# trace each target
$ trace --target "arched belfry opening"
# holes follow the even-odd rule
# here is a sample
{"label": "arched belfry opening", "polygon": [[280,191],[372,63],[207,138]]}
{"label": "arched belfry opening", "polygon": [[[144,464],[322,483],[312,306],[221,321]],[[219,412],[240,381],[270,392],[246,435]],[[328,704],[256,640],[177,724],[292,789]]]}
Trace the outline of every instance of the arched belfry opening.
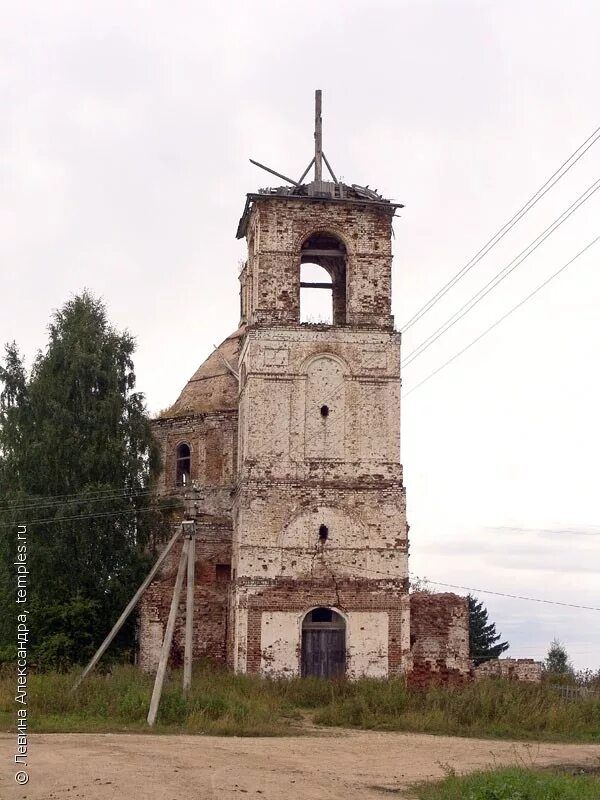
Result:
{"label": "arched belfry opening", "polygon": [[318,232],[311,235],[302,245],[300,263],[301,276],[300,287],[300,322],[320,321],[335,325],[345,325],[346,318],[346,249],[343,243],[334,235],[324,232]]}
{"label": "arched belfry opening", "polygon": [[176,486],[186,486],[190,483],[191,467],[191,450],[189,445],[185,442],[179,444],[176,451]]}
{"label": "arched belfry opening", "polygon": [[307,614],[303,620],[302,631],[301,676],[306,677],[332,678],[344,676],[346,671],[346,624],[344,618],[331,608],[321,607],[314,609]]}

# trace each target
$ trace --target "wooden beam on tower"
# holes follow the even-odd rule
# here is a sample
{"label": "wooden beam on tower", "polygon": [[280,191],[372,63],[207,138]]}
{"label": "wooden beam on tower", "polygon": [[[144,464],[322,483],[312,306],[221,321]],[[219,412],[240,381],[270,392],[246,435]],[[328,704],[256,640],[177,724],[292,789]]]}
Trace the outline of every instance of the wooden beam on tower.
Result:
{"label": "wooden beam on tower", "polygon": [[322,113],[322,91],[318,88],[315,92],[315,131],[314,135],[315,139],[315,170],[314,174],[316,183],[322,181]]}
{"label": "wooden beam on tower", "polygon": [[298,185],[302,184],[303,179],[304,179],[313,165],[315,160],[313,156],[310,162],[301,176],[298,180]]}
{"label": "wooden beam on tower", "polygon": [[342,258],[346,258],[346,253],[338,249],[316,248],[305,248],[300,251],[302,257],[309,256],[319,257]]}
{"label": "wooden beam on tower", "polygon": [[335,183],[339,183],[334,172],[333,171],[331,166],[324,152],[322,154],[325,163],[332,178]]}
{"label": "wooden beam on tower", "polygon": [[294,180],[252,159],[248,159],[251,163],[268,172],[282,179],[295,186],[299,187],[301,184]]}

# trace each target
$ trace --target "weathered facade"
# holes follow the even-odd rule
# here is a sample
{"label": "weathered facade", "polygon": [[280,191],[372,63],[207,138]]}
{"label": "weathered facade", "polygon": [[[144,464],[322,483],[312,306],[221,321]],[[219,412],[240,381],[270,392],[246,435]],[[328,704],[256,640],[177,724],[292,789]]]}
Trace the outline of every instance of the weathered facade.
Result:
{"label": "weathered facade", "polygon": [[[172,408],[153,423],[165,463],[161,494],[187,493],[193,500],[197,522],[195,657],[208,656],[227,663],[235,671],[289,676],[300,675],[387,677],[412,671],[464,675],[469,671],[466,602],[444,594],[430,613],[436,614],[435,634],[423,615],[423,603],[409,597],[406,507],[400,452],[400,339],[391,314],[392,219],[398,206],[363,188],[318,179],[309,184],[249,194],[237,235],[247,239],[248,259],[240,275],[241,325],[195,373]],[[148,670],[156,665],[178,558],[176,551],[143,599],[140,620],[140,664]],[[309,262],[323,268],[326,282],[307,285],[332,293],[332,320],[327,324],[301,322],[301,267]],[[184,634],[177,631],[172,656],[177,661]],[[411,637],[411,608],[417,622]]]}
{"label": "weathered facade", "polygon": [[462,682],[470,674],[471,664],[469,657],[469,611],[467,599],[450,593],[415,592],[410,595],[412,668],[408,676],[411,684],[416,687],[424,687],[433,682],[445,684]]}

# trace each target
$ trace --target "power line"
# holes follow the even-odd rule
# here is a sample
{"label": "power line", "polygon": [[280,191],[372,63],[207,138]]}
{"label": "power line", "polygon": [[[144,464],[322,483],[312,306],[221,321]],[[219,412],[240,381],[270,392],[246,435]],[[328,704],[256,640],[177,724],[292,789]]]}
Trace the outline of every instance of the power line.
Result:
{"label": "power line", "polygon": [[[600,611],[600,607],[594,607],[578,604],[519,595],[491,590],[458,585],[436,581],[424,577],[423,581],[430,584],[443,587],[463,590],[469,592],[477,592],[526,601],[572,608],[588,610]],[[381,571],[360,567],[359,569],[363,572],[385,576],[391,580],[395,580],[389,576],[389,574]],[[356,567],[356,565],[348,562],[338,561],[337,564],[341,564],[345,566]],[[418,576],[410,576],[414,578]]]}
{"label": "power line", "polygon": [[472,341],[413,387],[402,395],[406,397],[419,388],[450,364],[466,352],[499,325],[513,313],[533,297],[583,254],[600,240],[600,234],[590,242],[572,258],[548,278],[533,291],[496,321]]}
{"label": "power line", "polygon": [[[598,127],[569,157],[550,177],[512,218],[500,228],[463,268],[451,279],[401,327],[401,331],[406,331],[413,325],[431,308],[499,242],[529,210],[534,207],[555,184],[569,171],[600,137],[600,127]],[[568,163],[570,165],[564,169]]]}
{"label": "power line", "polygon": [[[583,605],[517,595],[490,590],[446,583],[425,579],[425,582],[435,585],[475,592],[483,593],[527,601],[588,610],[600,611],[600,607],[592,607]],[[179,503],[171,505],[166,505],[159,509],[155,508],[139,509],[130,509],[118,512],[107,512],[89,515],[81,515],[28,521],[35,523],[50,523],[101,518],[116,516],[126,513],[146,513],[161,510],[169,510],[181,507]],[[386,577],[393,580],[387,572],[359,567],[361,571]],[[356,567],[356,564],[337,560],[336,565]],[[263,549],[280,550],[284,548],[273,546],[262,546]],[[14,527],[14,524],[0,524],[1,528]],[[295,550],[304,548],[291,548]]]}
{"label": "power line", "polygon": [[[122,493],[126,496],[125,493],[133,494],[137,493],[126,487],[119,489],[114,487],[101,490],[95,490],[85,494],[81,493],[59,494],[54,495],[40,496],[40,501],[46,502],[47,501],[52,504],[60,504],[61,501],[67,502],[73,502],[79,498],[83,498],[87,499],[108,494],[115,494],[116,496]],[[27,507],[25,506],[18,507],[10,504],[0,505],[0,511],[9,510],[19,510]],[[74,498],[71,501],[67,498]]]}
{"label": "power line", "polygon": [[107,494],[99,497],[89,496],[84,494],[76,496],[69,500],[57,500],[47,503],[34,503],[29,505],[19,506],[8,506],[0,507],[0,513],[18,511],[18,512],[48,508],[58,508],[65,504],[84,503],[93,503],[118,500],[121,499],[133,499],[155,493],[151,490],[134,492]]}
{"label": "power line", "polygon": [[[167,505],[142,509],[126,509],[114,512],[105,512],[93,514],[68,516],[69,517],[55,517],[43,519],[38,519],[26,520],[21,524],[43,524],[83,520],[94,519],[104,517],[108,517],[119,516],[123,514],[130,514],[147,513],[155,511],[159,512],[165,510],[181,508],[181,504],[177,503],[172,505]],[[19,523],[1,523],[0,528],[14,528]]]}
{"label": "power line", "polygon": [[517,595],[485,589],[469,587],[434,581],[425,579],[425,581],[434,585],[457,589],[465,590],[469,592],[474,592],[487,594],[514,599],[571,608],[600,611],[600,607],[594,607],[578,604],[569,603],[525,596]]}
{"label": "power line", "polygon": [[456,312],[442,324],[439,328],[416,347],[402,362],[401,367],[407,366],[426,350],[446,332],[452,327],[519,266],[577,210],[600,189],[600,179],[598,179],[579,196],[576,201],[564,211],[535,239],[473,296]]}
{"label": "power line", "polygon": [[[470,592],[478,592],[527,601],[573,608],[589,610],[600,611],[600,607],[593,607],[580,604],[566,603],[565,602],[524,596],[497,591],[439,582],[424,578],[423,582],[435,585],[464,590]],[[334,564],[329,565],[333,570],[337,566],[345,566],[357,569],[361,572],[382,576],[391,581],[398,580],[400,578],[391,576],[388,572],[359,566],[355,563],[340,560],[336,560]],[[303,550],[307,550],[310,548],[299,547],[283,548],[278,546],[260,545],[244,545],[243,548],[274,550],[280,551],[287,550],[294,551]],[[325,551],[313,553],[315,555],[323,555]],[[288,577],[280,573],[278,577]],[[411,575],[411,579],[418,576]]]}

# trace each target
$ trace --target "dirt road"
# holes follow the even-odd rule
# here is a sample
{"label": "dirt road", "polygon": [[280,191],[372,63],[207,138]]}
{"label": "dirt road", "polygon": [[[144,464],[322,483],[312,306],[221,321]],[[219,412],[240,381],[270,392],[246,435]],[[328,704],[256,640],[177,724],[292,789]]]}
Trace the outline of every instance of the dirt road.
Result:
{"label": "dirt road", "polygon": [[552,764],[599,764],[600,745],[525,744],[517,743],[393,733],[339,731],[323,735],[288,738],[232,738],[144,735],[47,734],[30,736],[29,766],[30,780],[26,787],[18,787],[14,780],[14,736],[0,733],[0,795],[1,799],[56,800],[238,800],[245,797],[275,800],[376,800],[418,780],[441,777],[444,763],[460,771],[521,760],[541,766]]}

